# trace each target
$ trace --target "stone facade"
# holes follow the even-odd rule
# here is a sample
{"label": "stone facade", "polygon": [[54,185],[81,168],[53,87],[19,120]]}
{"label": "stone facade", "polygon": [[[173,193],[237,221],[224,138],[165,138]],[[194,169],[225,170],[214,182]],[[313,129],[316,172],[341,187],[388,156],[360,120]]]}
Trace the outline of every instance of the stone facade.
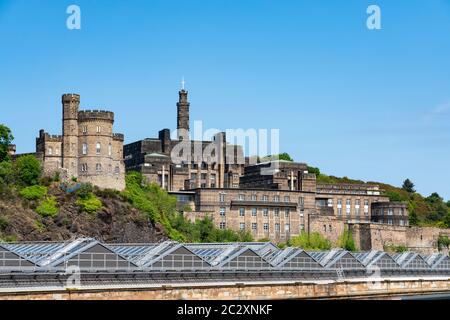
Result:
{"label": "stone facade", "polygon": [[149,138],[131,143],[124,146],[124,152],[126,171],[140,171],[148,181],[156,183],[165,189],[171,191],[187,190],[197,188],[239,188],[239,178],[242,174],[245,161],[242,147],[226,143],[226,136],[224,132],[216,134],[212,141],[198,141],[189,139],[189,103],[187,99],[188,92],[182,89],[179,93],[179,101],[177,105],[177,137],[172,139],[170,129],[164,129],[159,132],[158,138]]}
{"label": "stone facade", "polygon": [[43,162],[44,174],[51,175],[59,171],[63,179],[77,178],[79,182],[88,182],[99,187],[121,190],[125,189],[125,169],[123,161],[123,147],[124,135],[113,133],[114,113],[102,110],[79,110],[80,96],[75,94],[66,94],[62,96],[63,114],[63,135],[50,135],[43,130],[39,131],[39,136],[36,140],[36,156]]}

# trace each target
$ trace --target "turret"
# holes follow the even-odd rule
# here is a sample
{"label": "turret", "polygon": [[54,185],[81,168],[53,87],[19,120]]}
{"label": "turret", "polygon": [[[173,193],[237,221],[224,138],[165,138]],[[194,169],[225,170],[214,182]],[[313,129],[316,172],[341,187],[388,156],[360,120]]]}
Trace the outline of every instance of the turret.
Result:
{"label": "turret", "polygon": [[190,103],[189,103],[187,98],[188,92],[183,88],[179,93],[179,101],[177,104],[177,136],[181,141],[182,137],[187,139],[189,130],[189,109]]}
{"label": "turret", "polygon": [[67,177],[78,177],[78,114],[80,102],[80,96],[77,94],[65,94],[62,96],[63,116],[63,132],[62,155],[62,167],[67,170]]}

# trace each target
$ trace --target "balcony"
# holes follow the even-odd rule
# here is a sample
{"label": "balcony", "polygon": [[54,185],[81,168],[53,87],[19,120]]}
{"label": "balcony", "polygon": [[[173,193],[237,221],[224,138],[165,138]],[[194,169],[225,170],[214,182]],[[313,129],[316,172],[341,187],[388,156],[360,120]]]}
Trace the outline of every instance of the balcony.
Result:
{"label": "balcony", "polygon": [[293,202],[280,202],[262,201],[240,200],[232,200],[231,203],[231,207],[268,207],[274,208],[272,207],[285,208],[291,208],[296,210],[298,205],[297,203]]}

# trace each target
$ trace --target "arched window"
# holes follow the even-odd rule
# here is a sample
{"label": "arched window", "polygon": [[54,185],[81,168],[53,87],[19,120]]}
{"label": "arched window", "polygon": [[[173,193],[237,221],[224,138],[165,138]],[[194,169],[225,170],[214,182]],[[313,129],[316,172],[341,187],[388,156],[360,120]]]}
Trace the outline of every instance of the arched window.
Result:
{"label": "arched window", "polygon": [[49,147],[48,152],[49,155],[52,155],[53,154],[53,150],[52,147]]}
{"label": "arched window", "polygon": [[112,146],[110,143],[108,146],[108,155],[111,156],[112,154]]}
{"label": "arched window", "polygon": [[86,143],[83,143],[82,148],[82,153],[83,155],[87,155],[88,150],[87,150],[88,148]]}
{"label": "arched window", "polygon": [[100,154],[101,152],[101,145],[98,141],[96,144],[96,154]]}
{"label": "arched window", "polygon": [[58,155],[59,155],[59,148],[55,148],[55,154]]}
{"label": "arched window", "polygon": [[102,167],[100,163],[97,163],[96,166],[96,171],[99,171],[97,172],[102,171]]}

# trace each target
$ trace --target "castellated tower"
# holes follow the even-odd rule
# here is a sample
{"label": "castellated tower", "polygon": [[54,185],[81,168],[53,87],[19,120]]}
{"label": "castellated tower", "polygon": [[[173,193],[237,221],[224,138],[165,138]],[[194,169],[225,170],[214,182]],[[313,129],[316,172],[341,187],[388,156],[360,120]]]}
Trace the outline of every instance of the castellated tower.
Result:
{"label": "castellated tower", "polygon": [[186,135],[189,131],[189,108],[190,104],[187,99],[188,92],[186,90],[182,89],[179,93],[179,101],[177,104],[177,136],[181,141],[181,138],[185,138],[187,139]]}
{"label": "castellated tower", "polygon": [[123,134],[113,134],[114,113],[102,110],[91,110],[79,111],[80,101],[80,96],[76,94],[63,94],[62,99],[63,111],[62,136],[48,134],[44,130],[40,130],[39,135],[36,139],[36,157],[43,162],[44,174],[51,175],[60,171],[62,180],[70,180],[75,177],[79,183],[88,182],[101,188],[108,188],[120,190],[125,189],[125,170],[123,160],[123,144],[124,138]]}
{"label": "castellated tower", "polygon": [[80,102],[80,96],[77,94],[64,94],[62,97],[63,112],[62,137],[62,168],[66,170],[67,178],[78,177],[78,114]]}

